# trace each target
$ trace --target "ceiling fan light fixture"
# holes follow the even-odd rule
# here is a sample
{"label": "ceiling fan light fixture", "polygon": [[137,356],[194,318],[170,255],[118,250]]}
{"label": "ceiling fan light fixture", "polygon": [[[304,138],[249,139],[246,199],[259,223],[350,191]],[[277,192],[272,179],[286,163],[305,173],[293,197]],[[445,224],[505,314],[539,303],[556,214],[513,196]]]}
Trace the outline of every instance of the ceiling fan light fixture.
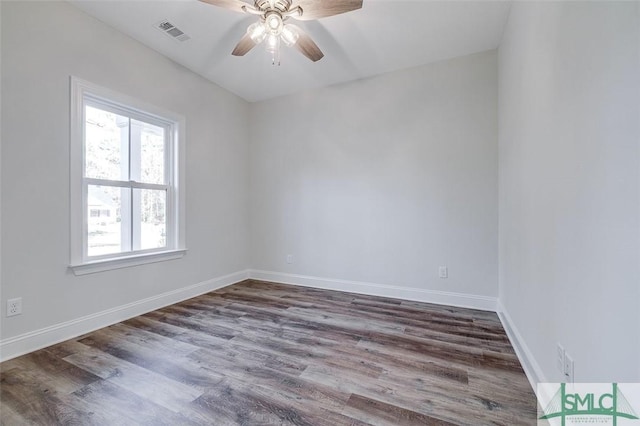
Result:
{"label": "ceiling fan light fixture", "polygon": [[266,14],[264,18],[257,22],[250,25],[247,29],[247,33],[251,39],[255,44],[259,44],[266,40],[266,49],[271,55],[273,65],[280,65],[280,46],[282,41],[288,46],[293,46],[297,41],[299,37],[299,33],[294,26],[284,24],[282,17],[278,12],[271,12]]}
{"label": "ceiling fan light fixture", "polygon": [[266,13],[268,14],[265,17],[265,23],[267,27],[268,31],[277,36],[281,33],[284,25],[282,18],[277,12]]}
{"label": "ceiling fan light fixture", "polygon": [[281,35],[282,40],[284,41],[287,46],[291,46],[295,45],[299,38],[299,34],[293,27],[289,25],[285,25],[283,28]]}
{"label": "ceiling fan light fixture", "polygon": [[272,34],[269,34],[266,39],[266,50],[271,54],[272,60],[272,65],[280,65],[280,36]]}
{"label": "ceiling fan light fixture", "polygon": [[252,24],[248,27],[247,32],[254,43],[258,44],[262,42],[266,38],[267,34],[266,28],[262,22],[257,22]]}

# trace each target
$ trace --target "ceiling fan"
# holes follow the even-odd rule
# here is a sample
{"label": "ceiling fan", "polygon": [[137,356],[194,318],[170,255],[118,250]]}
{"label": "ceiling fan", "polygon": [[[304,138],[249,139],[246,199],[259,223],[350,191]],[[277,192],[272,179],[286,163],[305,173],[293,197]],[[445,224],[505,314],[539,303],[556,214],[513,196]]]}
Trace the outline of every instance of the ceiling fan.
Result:
{"label": "ceiling fan", "polygon": [[266,40],[266,49],[271,55],[273,65],[280,64],[279,54],[281,41],[286,45],[294,47],[313,62],[320,60],[325,55],[312,39],[302,29],[295,25],[286,23],[290,18],[301,20],[313,20],[353,11],[361,8],[364,0],[255,0],[252,5],[241,0],[199,0],[206,3],[243,13],[253,14],[259,16],[259,20],[249,26],[246,33],[233,50],[232,55],[237,56],[243,56],[254,47]]}

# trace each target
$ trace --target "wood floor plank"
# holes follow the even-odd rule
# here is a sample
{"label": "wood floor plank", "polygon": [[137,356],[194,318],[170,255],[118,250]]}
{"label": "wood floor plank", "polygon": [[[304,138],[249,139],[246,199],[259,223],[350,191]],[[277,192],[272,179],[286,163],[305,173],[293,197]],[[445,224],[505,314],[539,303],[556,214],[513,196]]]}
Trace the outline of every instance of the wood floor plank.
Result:
{"label": "wood floor plank", "polygon": [[376,333],[369,336],[358,344],[362,344],[366,340],[384,346],[391,348],[399,348],[417,354],[427,353],[431,357],[439,358],[467,366],[479,365],[483,360],[483,351],[477,347],[466,346],[457,344],[426,339],[405,335],[391,335],[380,333]]}
{"label": "wood floor plank", "polygon": [[224,424],[280,424],[313,425],[301,417],[297,411],[275,400],[271,393],[260,392],[260,386],[248,387],[246,383],[240,382],[230,378],[225,385],[211,390],[197,399],[194,403],[207,412],[215,413],[215,419],[219,419]]}
{"label": "wood floor plank", "polygon": [[165,323],[148,317],[144,315],[121,322],[126,325],[157,334],[165,337],[174,338],[179,335],[187,332],[184,328]]}
{"label": "wood floor plank", "polygon": [[138,366],[162,375],[176,381],[203,391],[210,387],[214,386],[222,380],[224,375],[216,373],[208,369],[204,369],[189,363],[185,357],[168,351],[162,351],[145,346],[143,342],[135,342],[127,340],[121,335],[104,332],[109,329],[104,329],[91,334],[93,336],[82,339],[82,343],[86,345]]}
{"label": "wood floor plank", "polygon": [[292,366],[285,362],[268,365],[248,359],[239,360],[233,355],[217,353],[206,350],[201,350],[187,356],[195,363],[203,368],[211,369],[235,380],[249,383],[258,381],[274,383],[280,381],[288,376],[297,377],[306,367],[299,368],[297,365]]}
{"label": "wood floor plank", "polygon": [[209,322],[193,317],[194,313],[192,312],[189,316],[185,316],[174,310],[166,310],[157,311],[146,314],[145,316],[169,324],[191,330],[200,331],[204,333],[225,339],[229,339],[235,336],[236,334],[234,330],[217,324],[210,321]]}
{"label": "wood floor plank", "polygon": [[106,380],[110,381],[136,394],[153,402],[179,412],[183,405],[199,397],[203,393],[196,389],[123,360],[101,351],[88,347],[88,349],[63,358],[67,361]]}
{"label": "wood floor plank", "polygon": [[37,424],[27,419],[15,409],[7,403],[0,398],[0,426],[13,426],[17,425],[28,426],[36,425]]}
{"label": "wood floor plank", "polygon": [[536,399],[496,313],[388,298],[247,280],[76,338],[0,364],[0,424],[165,425],[322,425],[333,426],[398,425],[515,425],[535,423]]}
{"label": "wood floor plank", "polygon": [[340,370],[332,367],[318,366],[309,366],[300,377],[305,380],[321,384],[334,389],[342,393],[357,394],[402,407],[414,406],[418,412],[430,409],[429,397],[431,393],[427,394],[416,392],[413,386],[405,383],[401,385],[397,384],[390,385],[380,380],[367,380],[364,376],[346,375]]}
{"label": "wood floor plank", "polygon": [[[177,413],[125,389],[107,380],[101,380],[78,390],[72,394],[76,401],[74,405],[83,407],[89,412],[98,412],[109,416],[108,423],[103,424],[137,424],[160,425],[184,425],[197,424],[181,414]],[[105,406],[111,407],[108,411],[103,410]]]}
{"label": "wood floor plank", "polygon": [[329,314],[323,310],[310,308],[304,309],[294,307],[287,309],[287,313],[294,315],[299,318],[303,318],[315,322],[332,326],[337,326],[349,329],[361,331],[372,331],[378,333],[399,333],[404,332],[405,326],[396,322],[383,321],[379,320],[373,320],[368,318],[364,319],[357,315],[340,313],[335,309]]}
{"label": "wood floor plank", "polygon": [[[108,424],[109,416],[102,412],[94,413],[73,404],[73,397],[59,390],[44,378],[41,371],[32,371],[19,368],[15,368],[0,374],[0,397],[3,407],[8,407],[14,417],[18,414],[21,419],[17,424],[33,424],[42,425],[65,424],[82,424],[93,425]],[[0,414],[4,421],[4,409]]]}
{"label": "wood floor plank", "polygon": [[374,425],[385,426],[415,426],[419,425],[440,426],[450,426],[455,424],[396,406],[359,395],[353,393],[348,402],[347,407],[344,412],[362,419],[369,422]]}
{"label": "wood floor plank", "polygon": [[99,330],[86,337],[78,339],[78,342],[91,347],[91,342],[99,340],[107,343],[111,342],[114,349],[118,347],[121,342],[125,342],[143,347],[153,351],[161,352],[166,356],[182,357],[201,348],[200,347],[172,338],[168,338],[143,330],[128,326],[124,324],[118,324]]}
{"label": "wood floor plank", "polygon": [[22,363],[19,368],[35,373],[38,377],[38,382],[45,383],[60,393],[71,393],[87,385],[99,380],[100,378],[90,373],[71,364],[67,363],[66,368],[53,371],[41,368],[41,364],[34,363],[30,360]]}

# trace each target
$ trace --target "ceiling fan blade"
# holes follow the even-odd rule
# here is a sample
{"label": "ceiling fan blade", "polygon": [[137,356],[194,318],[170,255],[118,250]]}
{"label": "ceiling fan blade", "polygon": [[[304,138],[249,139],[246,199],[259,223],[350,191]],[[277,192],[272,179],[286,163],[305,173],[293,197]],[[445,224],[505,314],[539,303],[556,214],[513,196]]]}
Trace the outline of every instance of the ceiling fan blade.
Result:
{"label": "ceiling fan blade", "polygon": [[245,12],[243,7],[252,7],[252,5],[240,0],[199,0],[205,3],[224,8],[238,12],[243,13]]}
{"label": "ceiling fan blade", "polygon": [[359,9],[362,8],[363,0],[324,0],[320,1],[316,0],[299,0],[294,4],[301,7],[303,11],[301,16],[292,15],[293,18],[301,20],[313,20],[340,14]]}
{"label": "ceiling fan blade", "polygon": [[257,44],[250,38],[249,34],[245,34],[233,50],[232,55],[237,56],[243,56],[251,50]]}
{"label": "ceiling fan blade", "polygon": [[287,26],[292,28],[298,35],[298,39],[294,46],[298,50],[304,55],[312,61],[315,62],[323,58],[324,54],[308,34],[307,34],[299,27],[294,25],[288,24]]}

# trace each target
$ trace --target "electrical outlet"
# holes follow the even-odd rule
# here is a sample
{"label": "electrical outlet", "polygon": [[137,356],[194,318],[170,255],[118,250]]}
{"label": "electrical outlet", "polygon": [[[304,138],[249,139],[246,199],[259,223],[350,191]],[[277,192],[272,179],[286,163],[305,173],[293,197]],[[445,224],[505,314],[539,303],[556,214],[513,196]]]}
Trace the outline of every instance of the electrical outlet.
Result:
{"label": "electrical outlet", "polygon": [[22,299],[20,298],[13,298],[15,299],[11,299],[7,300],[7,314],[6,312],[7,317],[18,315],[22,314]]}
{"label": "electrical outlet", "polygon": [[565,378],[567,383],[574,383],[574,362],[570,355],[565,353],[564,362],[564,372]]}
{"label": "electrical outlet", "polygon": [[439,269],[439,278],[445,279],[448,278],[448,270],[447,266],[440,266]]}
{"label": "electrical outlet", "polygon": [[565,350],[563,346],[559,343],[557,343],[556,350],[557,351],[556,356],[556,364],[558,371],[559,371],[564,374],[565,364]]}
{"label": "electrical outlet", "polygon": [[286,258],[286,263],[288,264],[292,264],[294,259],[293,255],[292,254],[288,254]]}

